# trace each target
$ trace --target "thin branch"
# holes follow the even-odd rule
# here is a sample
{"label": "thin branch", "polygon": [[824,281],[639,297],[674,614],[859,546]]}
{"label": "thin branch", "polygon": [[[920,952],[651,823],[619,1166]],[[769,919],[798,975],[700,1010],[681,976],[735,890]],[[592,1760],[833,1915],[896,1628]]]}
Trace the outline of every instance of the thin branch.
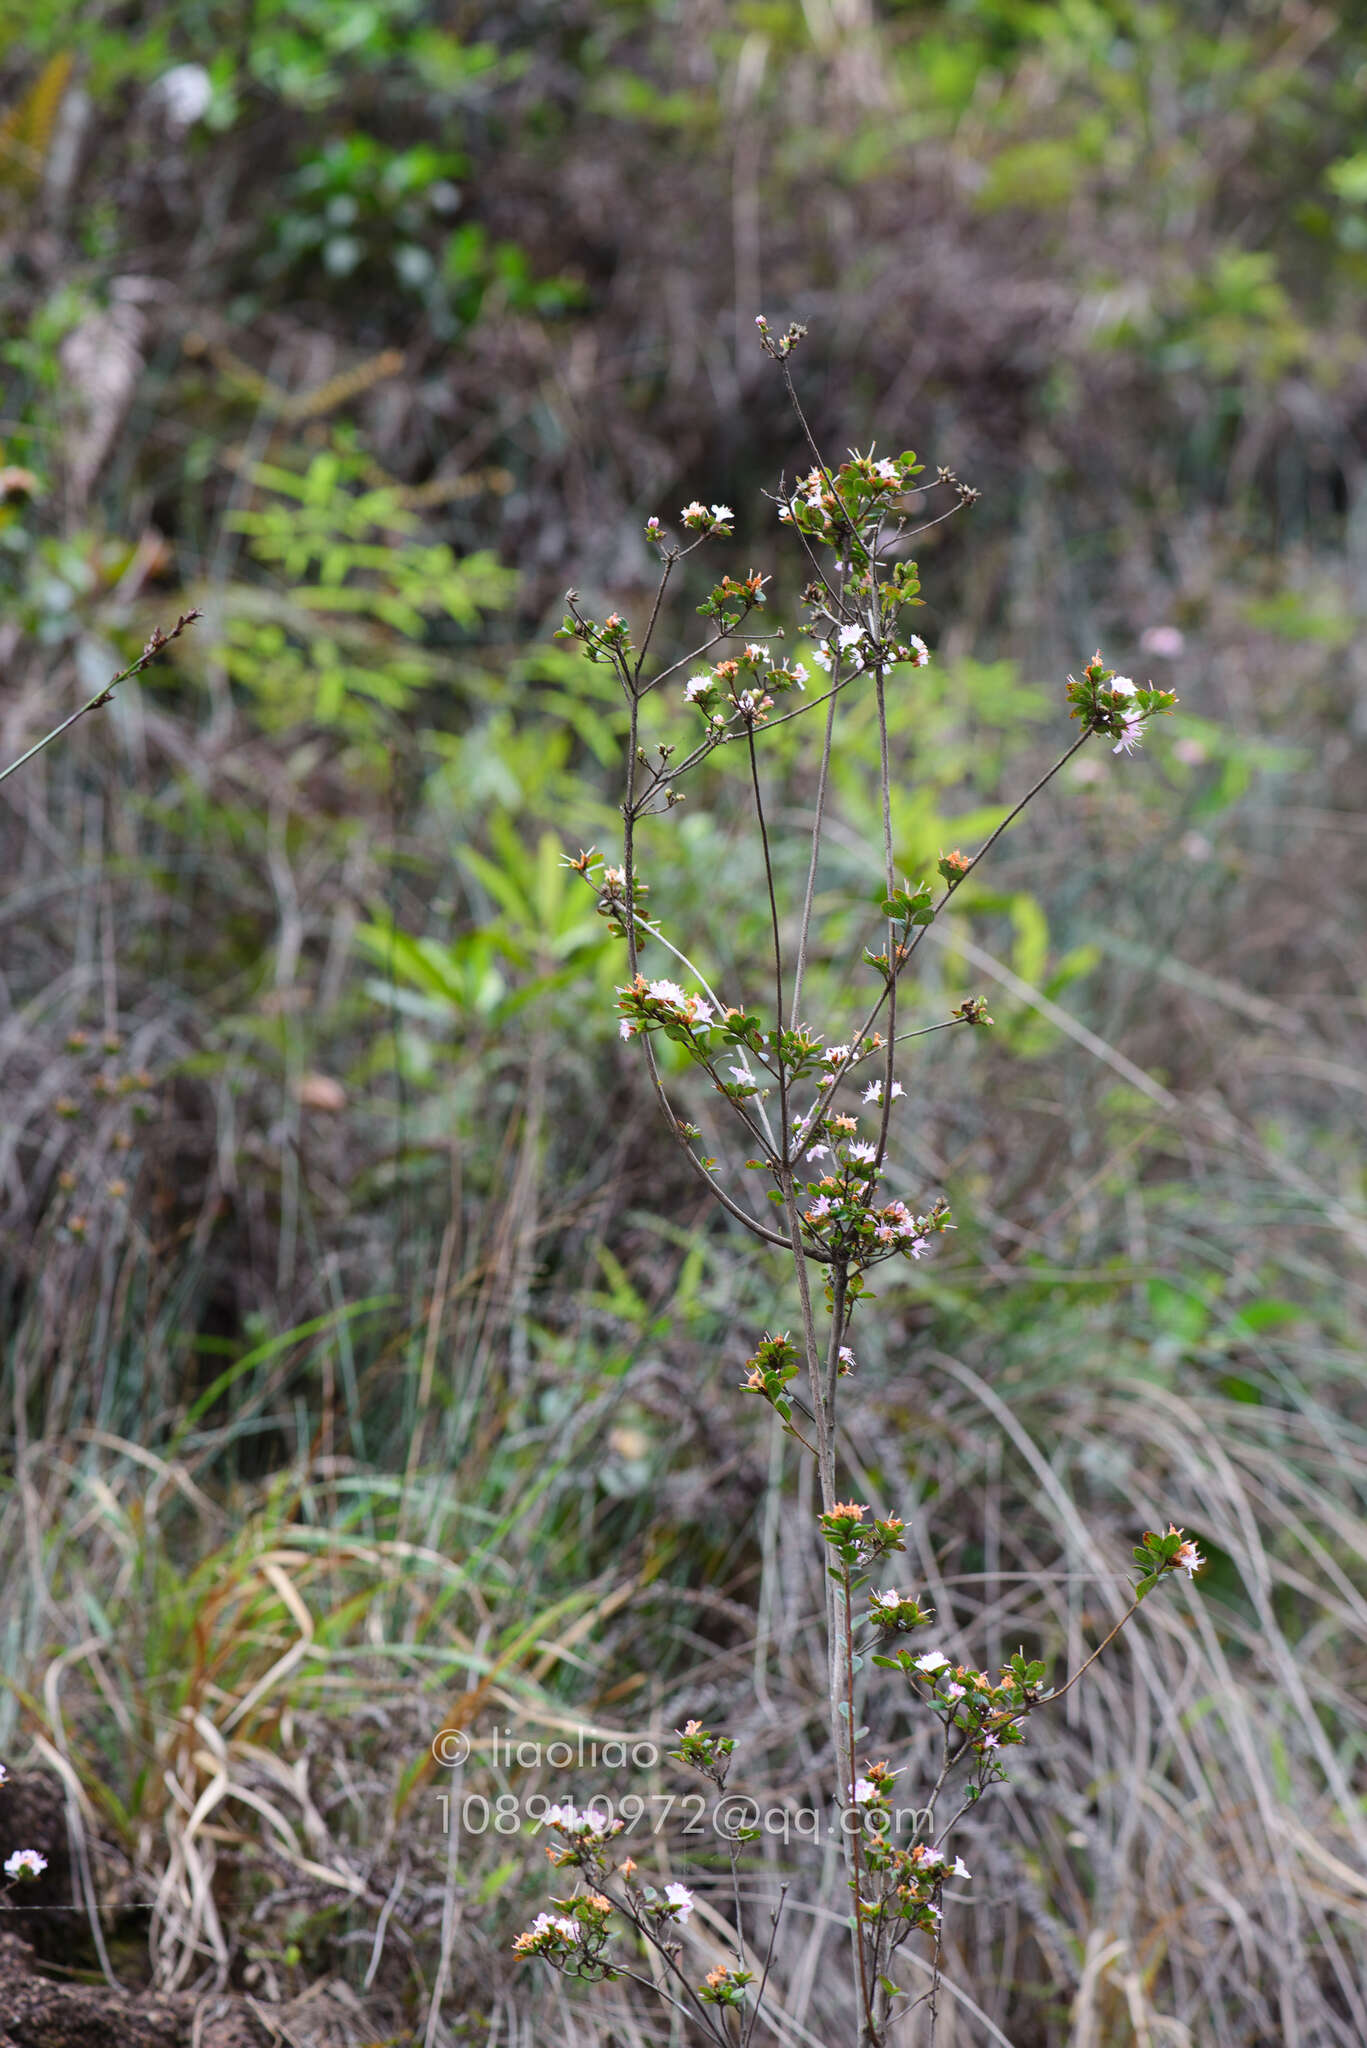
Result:
{"label": "thin branch", "polygon": [[141,654],[135,661],[105,684],[74,712],[49,732],[0,773],[0,783],[19,770],[91,711],[108,703],[118,685],[140,675],[162,651],[185,631],[188,626],[203,616],[199,609],[192,609],[179,617],[175,626],[167,633],[156,627]]}

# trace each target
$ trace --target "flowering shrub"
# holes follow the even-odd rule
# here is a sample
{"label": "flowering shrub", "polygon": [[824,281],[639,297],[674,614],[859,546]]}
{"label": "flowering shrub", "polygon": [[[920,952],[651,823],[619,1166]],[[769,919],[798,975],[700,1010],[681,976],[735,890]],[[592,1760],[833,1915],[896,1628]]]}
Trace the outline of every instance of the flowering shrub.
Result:
{"label": "flowering shrub", "polygon": [[[788,365],[804,329],[776,335],[759,319],[760,346],[779,367],[814,461],[809,471],[774,495],[779,520],[800,542],[810,575],[801,596],[816,674],[753,629],[768,600],[766,574],[722,575],[697,609],[707,625],[701,645],[662,665],[652,653],[666,593],[679,562],[734,529],[730,506],[692,501],[680,514],[686,541],[672,541],[658,516],[645,529],[661,568],[655,602],[639,642],[620,613],[593,620],[570,591],[562,634],[616,674],[629,711],[621,858],[607,866],[589,849],[570,860],[626,951],[626,977],[618,991],[619,1036],[639,1046],[668,1129],[720,1206],[758,1240],[790,1254],[799,1316],[797,1331],[763,1335],[741,1386],[769,1404],[816,1465],[826,1554],[830,1779],[841,1806],[860,2048],[879,2048],[911,1996],[890,1973],[901,1945],[918,1935],[930,1943],[934,2005],[946,1884],[971,1881],[951,1841],[957,1822],[1006,1771],[1031,1714],[1061,1699],[1087,1668],[1050,1687],[1045,1664],[1015,1653],[995,1675],[899,1643],[935,1618],[913,1593],[868,1590],[872,1572],[904,1547],[902,1521],[841,1497],[836,1429],[840,1381],[856,1369],[850,1331],[876,1267],[925,1259],[953,1224],[944,1196],[886,1186],[892,1114],[907,1092],[895,1073],[900,1046],[927,1031],[992,1025],[982,1000],[970,997],[937,1023],[909,1029],[899,1017],[899,987],[928,929],[1008,826],[1082,747],[1097,737],[1128,756],[1175,696],[1114,673],[1098,652],[1065,692],[1080,733],[972,857],[956,849],[937,860],[938,881],[898,877],[894,862],[886,693],[891,679],[930,661],[926,642],[903,626],[903,612],[922,603],[917,567],[906,551],[917,533],[978,496],[946,468],[928,484],[916,455],[858,454],[831,468],[809,433]],[[516,1938],[515,1949],[576,1977],[630,1976],[642,1942],[663,1961],[652,1986],[714,2042],[752,2036],[766,1982],[747,1969],[738,1893],[732,1932],[739,1966],[717,1965],[699,1981],[684,1966],[682,1937],[695,1901],[682,1883],[653,1888],[615,1848],[623,1824],[599,1808],[551,1810],[553,1868],[577,1872],[578,1885]],[[771,942],[761,991],[718,991],[651,910],[636,856],[640,826],[683,802],[685,777],[724,748],[739,756],[762,859]],[[869,991],[837,1029],[808,1022],[804,996],[828,784],[842,699],[855,687],[873,693],[880,747],[881,930],[861,954]],[[916,1789],[918,1827],[905,1846],[892,1839],[893,1767],[857,1755],[856,1676],[866,1661],[897,1674],[941,1730],[939,1775]],[[766,730],[824,709],[805,892],[794,916],[780,908],[773,822],[765,806],[759,744]],[[668,1039],[715,1099],[744,1156],[722,1162],[673,1099],[657,1047]],[[1175,1527],[1142,1538],[1132,1603],[1095,1658],[1163,1578],[1200,1569],[1197,1547]],[[733,1740],[688,1721],[672,1754],[722,1791],[732,1762]],[[687,739],[647,739],[646,716],[671,688]],[[646,948],[670,954],[670,972],[650,976],[639,964]],[[744,1173],[757,1175],[771,1214],[745,1192]],[[950,498],[945,512],[926,512],[929,491]]]}

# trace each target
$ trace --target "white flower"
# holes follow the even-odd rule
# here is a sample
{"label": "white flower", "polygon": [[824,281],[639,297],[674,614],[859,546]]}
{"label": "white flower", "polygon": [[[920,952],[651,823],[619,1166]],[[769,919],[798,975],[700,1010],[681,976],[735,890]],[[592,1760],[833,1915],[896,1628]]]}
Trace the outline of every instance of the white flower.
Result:
{"label": "white flower", "polygon": [[945,1859],[942,1851],[933,1847],[924,1849],[921,1860],[923,1867],[930,1869],[938,1868],[944,1864]]}
{"label": "white flower", "polygon": [[839,1363],[848,1371],[854,1370],[856,1363],[855,1354],[850,1346],[840,1346],[838,1354]]}
{"label": "white flower", "polygon": [[972,1875],[963,1862],[962,1856],[957,1855],[949,1874],[953,1877],[962,1880],[970,1880]]}
{"label": "white flower", "polygon": [[665,1886],[665,1897],[669,1905],[674,1909],[673,1917],[679,1925],[685,1924],[694,1907],[694,1899],[692,1894],[682,1883],[672,1882]]}
{"label": "white flower", "polygon": [[709,672],[691,677],[684,687],[683,694],[687,702],[695,702],[714,687],[715,679]]}
{"label": "white flower", "polygon": [[628,1040],[636,1035],[637,1026],[630,1020],[624,1018],[619,1021],[619,1037],[623,1040]]}
{"label": "white flower", "polygon": [[818,646],[813,651],[813,659],[818,666],[825,671],[830,672],[832,665],[831,655],[825,646]]}
{"label": "white flower", "polygon": [[829,1196],[823,1194],[816,1198],[809,1209],[805,1213],[805,1220],[810,1222],[823,1220],[830,1213],[831,1205]]}
{"label": "white flower", "polygon": [[187,128],[202,118],[209,108],[214,93],[209,72],[199,63],[187,62],[172,67],[157,79],[152,89],[153,94],[162,103],[168,123],[176,128]]}
{"label": "white flower", "polygon": [[909,646],[912,651],[912,662],[915,667],[923,667],[929,664],[930,656],[928,648],[921,637],[913,634],[909,638]]}
{"label": "white flower", "polygon": [[708,516],[707,509],[697,500],[691,502],[683,508],[680,515],[683,522],[688,524],[706,520]]}
{"label": "white flower", "polygon": [[676,983],[667,979],[661,979],[648,983],[646,993],[648,997],[681,1008],[686,1000],[683,989]]}
{"label": "white flower", "polygon": [[578,1932],[576,1921],[565,1916],[554,1916],[542,1911],[537,1915],[530,1928],[517,1938],[514,1946],[526,1949],[545,1937],[552,1934],[567,1942],[575,1942]]}
{"label": "white flower", "polygon": [[37,1880],[47,1868],[47,1859],[34,1849],[15,1850],[6,1860],[3,1866],[4,1874],[13,1881],[21,1878]]}
{"label": "white flower", "polygon": [[882,481],[892,483],[900,482],[900,472],[896,463],[886,458],[879,461],[875,466],[875,474]]}
{"label": "white flower", "polygon": [[845,651],[859,647],[864,641],[866,637],[864,628],[858,625],[848,625],[840,627],[838,635],[838,644],[841,650]]}
{"label": "white flower", "polygon": [[1145,719],[1141,712],[1135,710],[1124,713],[1121,733],[1111,752],[1116,753],[1125,752],[1128,756],[1141,743],[1145,728]]}
{"label": "white flower", "polygon": [[805,1159],[810,1161],[829,1156],[829,1147],[823,1143],[819,1143],[808,1148],[804,1155]]}
{"label": "white flower", "polygon": [[711,507],[711,517],[713,521],[718,522],[730,521],[734,516],[733,509],[726,505],[714,503]]}
{"label": "white flower", "polygon": [[867,1778],[861,1777],[856,1779],[853,1788],[853,1800],[856,1805],[866,1805],[872,1802],[876,1796],[876,1786]]}
{"label": "white flower", "polygon": [[946,1687],[946,1697],[953,1701],[964,1697],[967,1689],[956,1681],[951,1681]]}
{"label": "white flower", "polygon": [[1113,694],[1130,697],[1135,694],[1136,687],[1132,680],[1125,676],[1117,675],[1112,678],[1108,687]]}
{"label": "white flower", "polygon": [[727,1067],[728,1071],[737,1085],[752,1087],[756,1085],[754,1076],[745,1065]]}
{"label": "white flower", "polygon": [[769,659],[769,646],[758,643],[747,643],[744,652],[744,657],[747,661],[756,662]]}
{"label": "white flower", "polygon": [[925,1653],[914,1661],[916,1669],[923,1674],[930,1675],[948,1667],[950,1661],[944,1653],[934,1650]]}
{"label": "white flower", "polygon": [[828,1064],[834,1066],[838,1065],[848,1057],[850,1048],[847,1044],[827,1046],[821,1057]]}
{"label": "white flower", "polygon": [[[872,1081],[861,1097],[864,1102],[881,1102],[883,1094],[883,1084],[882,1079]],[[892,1099],[897,1099],[903,1096],[905,1092],[903,1085],[899,1082],[894,1082],[891,1091]]]}
{"label": "white flower", "polygon": [[850,1144],[847,1149],[847,1156],[853,1162],[861,1164],[872,1164],[876,1158],[877,1148],[873,1143],[866,1141],[858,1141]]}
{"label": "white flower", "polygon": [[0,1786],[3,1786],[8,1780],[8,1770],[4,1764],[0,1761]]}
{"label": "white flower", "polygon": [[551,1808],[545,1816],[546,1823],[568,1834],[601,1833],[608,1827],[608,1817],[602,1810],[592,1806],[581,1812],[568,1802]]}
{"label": "white flower", "polygon": [[709,1027],[714,1013],[712,1005],[696,994],[690,994],[685,1001],[689,1021],[695,1029],[705,1029]]}
{"label": "white flower", "polygon": [[800,688],[805,689],[805,685],[809,677],[809,673],[804,663],[798,661],[792,665],[789,672],[795,684]]}
{"label": "white flower", "polygon": [[1193,1578],[1196,1572],[1203,1567],[1205,1560],[1192,1540],[1186,1539],[1176,1553],[1173,1562],[1176,1568],[1186,1572],[1189,1578]]}

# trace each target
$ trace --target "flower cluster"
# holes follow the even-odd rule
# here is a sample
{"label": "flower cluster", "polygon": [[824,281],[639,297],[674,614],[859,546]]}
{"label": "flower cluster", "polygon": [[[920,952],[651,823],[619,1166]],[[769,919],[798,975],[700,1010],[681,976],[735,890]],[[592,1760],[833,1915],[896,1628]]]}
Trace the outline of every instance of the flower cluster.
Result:
{"label": "flower cluster", "polygon": [[820,1514],[819,1525],[822,1537],[848,1571],[862,1571],[886,1555],[905,1548],[902,1538],[904,1524],[900,1517],[875,1518],[867,1529],[864,1525],[869,1510],[866,1504],[836,1502],[830,1511]]}
{"label": "flower cluster", "polygon": [[971,1875],[960,1856],[949,1866],[943,1848],[920,1842],[907,1849],[896,1847],[889,1838],[890,1807],[896,1773],[886,1761],[867,1764],[865,1774],[854,1779],[851,1802],[860,1816],[863,1872],[851,1880],[861,1922],[897,1921],[934,1935],[941,1919],[940,1892],[947,1877],[967,1881]]}
{"label": "flower cluster", "polygon": [[868,525],[888,513],[896,501],[917,487],[915,481],[925,468],[910,450],[895,458],[878,458],[872,446],[866,455],[850,449],[848,460],[833,473],[820,465],[798,479],[792,491],[778,498],[779,520],[793,525],[809,539],[837,545],[853,542],[853,564],[860,567],[869,558],[860,537]]}
{"label": "flower cluster", "polygon": [[695,499],[681,509],[681,523],[690,531],[727,536],[731,535],[734,516],[733,509],[721,502],[707,507]]}
{"label": "flower cluster", "polygon": [[745,1987],[753,1981],[753,1972],[722,1964],[709,1971],[702,1985],[698,1987],[699,1996],[705,2003],[739,2009],[745,2004]]}
{"label": "flower cluster", "polygon": [[806,325],[795,322],[790,323],[783,335],[776,337],[772,335],[767,319],[761,314],[756,316],[755,323],[763,350],[771,359],[782,360],[790,355],[807,333]]}
{"label": "flower cluster", "polygon": [[638,973],[630,987],[618,988],[619,1034],[625,1040],[652,1029],[663,1029],[668,1037],[679,1039],[696,1039],[709,1030],[715,1018],[715,1007],[698,992],[686,993],[678,983],[666,978],[648,981]]}
{"label": "flower cluster", "polygon": [[1098,649],[1079,680],[1070,674],[1067,680],[1067,698],[1072,708],[1071,715],[1082,720],[1087,731],[1106,735],[1114,740],[1112,752],[1130,754],[1142,742],[1150,716],[1170,712],[1179,700],[1171,690],[1137,687],[1131,679],[1107,668]]}
{"label": "flower cluster", "polygon": [[871,1594],[868,1619],[879,1630],[893,1632],[908,1632],[916,1628],[928,1625],[934,1618],[933,1610],[923,1607],[914,1596],[890,1590]]}
{"label": "flower cluster", "polygon": [[512,1945],[515,1955],[541,1958],[566,1974],[597,1981],[611,1980],[618,1975],[605,1953],[612,1931],[611,1921],[614,1910],[611,1900],[593,1890],[564,1899],[554,1899],[555,1913],[540,1912],[530,1927],[517,1934]]}
{"label": "flower cluster", "polygon": [[1181,1572],[1191,1579],[1204,1567],[1206,1561],[1194,1541],[1186,1537],[1183,1530],[1170,1523],[1166,1533],[1145,1532],[1140,1546],[1136,1546],[1133,1553],[1140,1575],[1135,1594],[1140,1599],[1163,1578]]}
{"label": "flower cluster", "polygon": [[[924,1214],[913,1213],[901,1199],[879,1201],[877,1185],[882,1171],[877,1162],[877,1146],[854,1136],[859,1120],[850,1116],[826,1115],[815,1119],[814,1141],[803,1148],[807,1161],[832,1154],[832,1170],[806,1185],[807,1203],[801,1210],[802,1221],[811,1234],[836,1255],[861,1269],[897,1254],[918,1261],[934,1237],[952,1228],[949,1207],[941,1198]],[[881,1084],[865,1098],[878,1101]]]}
{"label": "flower cluster", "polygon": [[894,1656],[875,1656],[872,1661],[885,1668],[901,1670],[912,1682],[927,1689],[923,1697],[944,1724],[947,1736],[954,1730],[960,1739],[954,1753],[955,1760],[966,1757],[976,1763],[977,1781],[969,1790],[969,1799],[976,1799],[985,1783],[1006,1776],[996,1752],[1024,1741],[1019,1722],[1040,1700],[1045,1677],[1044,1663],[1026,1659],[1023,1652],[1015,1653],[994,1681],[987,1672],[953,1664],[943,1651],[935,1650],[916,1656],[905,1650]]}
{"label": "flower cluster", "polygon": [[946,1879],[969,1880],[972,1876],[959,1855],[948,1865],[943,1850],[920,1842],[905,1850],[894,1846],[881,1834],[873,1833],[864,1847],[868,1896],[857,1892],[858,1917],[864,1922],[899,1921],[932,1935],[937,1933],[942,1918],[941,1893]]}
{"label": "flower cluster", "polygon": [[577,592],[572,589],[565,594],[570,608],[556,634],[556,638],[575,638],[583,641],[585,658],[594,664],[610,659],[621,670],[629,658],[635,651],[627,622],[614,611],[601,623],[582,615],[576,610]]}
{"label": "flower cluster", "polygon": [[802,662],[774,662],[768,644],[749,641],[740,651],[693,675],[683,686],[683,697],[704,715],[710,732],[719,732],[730,726],[752,729],[766,721],[778,698],[804,689],[810,675]]}
{"label": "flower cluster", "polygon": [[788,1332],[776,1337],[766,1334],[753,1355],[746,1361],[747,1376],[742,1385],[742,1391],[758,1393],[774,1407],[784,1421],[791,1421],[791,1407],[786,1397],[786,1387],[797,1376],[800,1365],[800,1355]]}
{"label": "flower cluster", "polygon": [[555,1828],[565,1839],[562,1845],[547,1845],[546,1855],[554,1867],[576,1865],[585,1868],[598,1867],[606,1844],[623,1831],[625,1824],[621,1818],[612,1818],[600,1808],[591,1805],[581,1811],[569,1802],[551,1807],[545,1817],[546,1825]]}
{"label": "flower cluster", "polygon": [[[569,1847],[551,1856],[554,1863],[578,1863],[587,1881],[584,1889],[550,1902],[554,1910],[538,1914],[530,1926],[516,1936],[512,1945],[516,1955],[541,1959],[563,1973],[596,1981],[609,1980],[621,1974],[606,1950],[618,1916],[663,1952],[677,1954],[679,1937],[694,1909],[695,1897],[685,1885],[671,1880],[660,1889],[640,1882],[635,1861],[629,1857],[615,1865],[607,1850],[608,1841],[625,1826],[620,1819],[610,1826],[599,1809],[580,1811],[568,1805],[552,1809],[547,1819],[569,1838]],[[622,1887],[616,1898],[608,1896],[603,1887],[615,1881]]]}
{"label": "flower cluster", "polygon": [[756,571],[751,571],[743,579],[735,579],[726,573],[697,608],[701,616],[715,620],[721,633],[733,633],[752,609],[763,607],[766,601],[764,585],[771,579]]}
{"label": "flower cluster", "polygon": [[690,1719],[679,1733],[679,1748],[669,1753],[674,1759],[695,1769],[720,1789],[724,1787],[735,1745],[733,1738],[710,1731],[698,1720]]}
{"label": "flower cluster", "polygon": [[893,636],[873,638],[861,624],[852,623],[840,626],[815,648],[812,659],[828,674],[833,674],[837,668],[848,678],[868,670],[895,665],[908,665],[919,668],[929,665],[930,654],[925,642],[913,633],[905,642]]}

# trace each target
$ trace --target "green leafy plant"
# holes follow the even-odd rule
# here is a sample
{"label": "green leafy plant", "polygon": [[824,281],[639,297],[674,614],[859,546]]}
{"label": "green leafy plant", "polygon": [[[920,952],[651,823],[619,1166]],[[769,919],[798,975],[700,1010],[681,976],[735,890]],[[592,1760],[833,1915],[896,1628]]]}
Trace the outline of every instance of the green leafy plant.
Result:
{"label": "green leafy plant", "polygon": [[273,583],[233,585],[223,609],[223,660],[228,673],[248,696],[264,729],[282,731],[310,725],[332,730],[361,746],[383,745],[384,732],[449,668],[449,657],[430,635],[436,621],[468,634],[485,616],[506,606],[517,579],[486,550],[459,559],[448,545],[420,540],[418,516],[404,505],[398,486],[363,487],[364,462],[342,447],[316,455],[303,472],[259,464],[253,476],[262,503],[229,516],[229,525],[247,537],[254,560],[276,575]]}

